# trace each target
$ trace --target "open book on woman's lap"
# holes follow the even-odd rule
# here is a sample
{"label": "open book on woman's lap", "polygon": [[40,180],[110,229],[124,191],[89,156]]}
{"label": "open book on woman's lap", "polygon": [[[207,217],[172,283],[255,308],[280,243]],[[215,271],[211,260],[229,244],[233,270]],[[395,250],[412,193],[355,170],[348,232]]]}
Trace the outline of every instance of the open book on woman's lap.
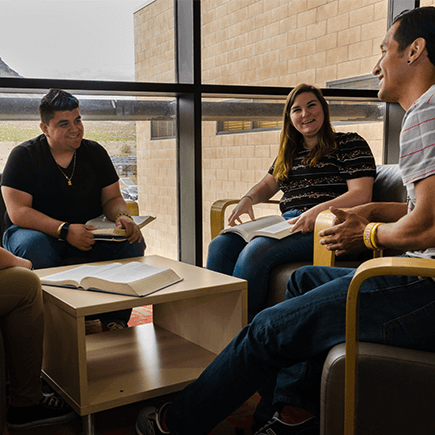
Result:
{"label": "open book on woman's lap", "polygon": [[234,233],[240,235],[247,243],[255,237],[263,236],[264,237],[268,237],[276,239],[282,239],[298,232],[292,232],[293,225],[288,223],[288,221],[283,217],[279,215],[272,215],[259,218],[253,221],[246,222],[242,224],[222,230],[220,234],[229,233]]}

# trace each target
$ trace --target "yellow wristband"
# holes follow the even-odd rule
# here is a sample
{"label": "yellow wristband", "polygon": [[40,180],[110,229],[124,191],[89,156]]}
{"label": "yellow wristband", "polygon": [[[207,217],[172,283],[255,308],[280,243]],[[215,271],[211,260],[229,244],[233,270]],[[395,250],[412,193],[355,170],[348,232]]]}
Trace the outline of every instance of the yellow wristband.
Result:
{"label": "yellow wristband", "polygon": [[372,226],[370,232],[370,241],[374,248],[374,250],[379,250],[383,249],[382,247],[378,245],[377,236],[377,231],[379,226],[383,224],[384,223],[380,222]]}
{"label": "yellow wristband", "polygon": [[383,248],[378,245],[377,242],[376,232],[378,227],[384,223],[380,222],[372,222],[366,225],[364,232],[363,237],[363,238],[365,246],[369,249],[375,251],[383,249]]}
{"label": "yellow wristband", "polygon": [[367,249],[372,250],[374,250],[374,248],[371,242],[370,237],[370,233],[371,229],[375,223],[369,223],[365,228],[363,236],[364,243]]}

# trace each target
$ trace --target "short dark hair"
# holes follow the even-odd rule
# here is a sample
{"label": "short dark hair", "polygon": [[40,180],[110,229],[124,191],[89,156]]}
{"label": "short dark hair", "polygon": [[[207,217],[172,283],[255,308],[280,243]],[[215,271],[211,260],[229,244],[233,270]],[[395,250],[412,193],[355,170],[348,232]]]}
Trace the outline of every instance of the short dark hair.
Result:
{"label": "short dark hair", "polygon": [[428,53],[428,57],[431,63],[435,66],[435,7],[431,6],[426,6],[404,11],[402,13],[395,17],[392,24],[398,22],[400,23],[393,36],[393,39],[399,44],[398,51],[403,52],[410,44],[418,38],[424,38],[426,42],[426,48]]}
{"label": "short dark hair", "polygon": [[58,89],[50,89],[48,93],[41,99],[39,106],[39,112],[41,120],[44,124],[49,125],[50,120],[54,118],[54,113],[57,111],[71,111],[79,107],[79,103],[78,99],[69,93],[65,91]]}

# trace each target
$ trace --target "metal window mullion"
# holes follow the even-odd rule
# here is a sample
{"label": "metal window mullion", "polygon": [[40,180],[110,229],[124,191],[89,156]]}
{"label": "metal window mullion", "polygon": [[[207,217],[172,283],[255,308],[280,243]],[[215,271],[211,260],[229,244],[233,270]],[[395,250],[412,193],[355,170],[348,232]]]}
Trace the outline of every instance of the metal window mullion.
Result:
{"label": "metal window mullion", "polygon": [[176,70],[175,75],[178,83],[193,84],[193,92],[180,94],[177,98],[177,174],[178,208],[178,236],[179,260],[191,264],[202,266],[202,156],[201,109],[201,88],[200,5],[200,0],[174,0],[176,63],[175,61]]}

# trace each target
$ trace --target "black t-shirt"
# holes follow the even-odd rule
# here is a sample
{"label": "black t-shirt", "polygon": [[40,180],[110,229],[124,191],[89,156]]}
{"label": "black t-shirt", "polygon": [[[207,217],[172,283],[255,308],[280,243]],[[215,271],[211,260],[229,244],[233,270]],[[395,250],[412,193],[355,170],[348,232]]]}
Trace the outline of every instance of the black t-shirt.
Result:
{"label": "black t-shirt", "polygon": [[[336,133],[337,148],[313,166],[307,166],[302,163],[310,151],[305,149],[300,151],[296,157],[286,179],[278,184],[283,193],[280,203],[280,208],[282,213],[293,209],[305,211],[319,204],[335,198],[348,191],[347,180],[363,177],[375,177],[376,173],[375,161],[369,146],[363,138],[356,133],[340,133]],[[275,161],[268,172],[273,175]]]}
{"label": "black t-shirt", "polygon": [[[67,180],[58,166],[51,152],[44,134],[15,147],[11,152],[2,175],[1,184],[30,194],[33,198],[32,207],[50,217],[71,223],[83,223],[102,214],[101,195],[102,188],[115,183],[119,178],[106,150],[96,142],[84,139],[76,152],[76,162],[71,186],[69,186]],[[73,170],[74,162],[74,157],[67,168],[61,169],[69,178]],[[6,228],[11,225],[10,219],[6,217]]]}

